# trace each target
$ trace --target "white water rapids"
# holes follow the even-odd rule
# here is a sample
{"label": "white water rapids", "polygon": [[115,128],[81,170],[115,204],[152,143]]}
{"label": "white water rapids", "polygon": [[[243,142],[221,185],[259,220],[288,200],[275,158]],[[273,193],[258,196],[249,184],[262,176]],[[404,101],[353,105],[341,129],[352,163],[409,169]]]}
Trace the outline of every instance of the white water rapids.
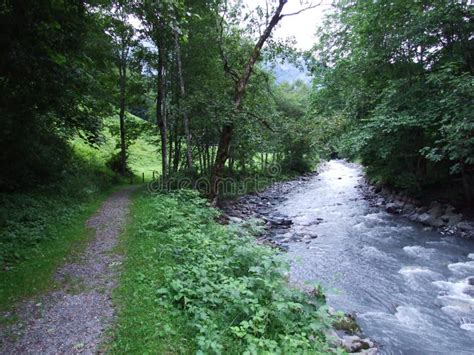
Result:
{"label": "white water rapids", "polygon": [[362,173],[359,166],[335,160],[325,164],[320,174],[311,178],[309,182],[290,193],[287,200],[279,207],[279,211],[293,220],[292,233],[319,235],[308,244],[304,242],[290,242],[288,256],[292,262],[291,279],[297,282],[320,282],[326,291],[328,302],[331,306],[339,310],[356,313],[358,322],[365,334],[379,343],[383,354],[474,354],[474,242],[456,237],[443,236],[437,232],[425,230],[422,226],[369,206],[357,187]]}

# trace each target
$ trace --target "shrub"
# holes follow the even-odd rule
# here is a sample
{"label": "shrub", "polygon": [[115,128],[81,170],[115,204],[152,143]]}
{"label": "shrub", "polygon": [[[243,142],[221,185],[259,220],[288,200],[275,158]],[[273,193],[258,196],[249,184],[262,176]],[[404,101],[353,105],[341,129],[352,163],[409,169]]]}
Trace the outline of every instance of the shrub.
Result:
{"label": "shrub", "polygon": [[231,227],[222,226],[215,222],[218,212],[208,206],[206,202],[191,191],[180,191],[166,195],[144,195],[138,198],[134,207],[134,221],[124,241],[128,256],[122,280],[116,299],[120,305],[118,328],[113,348],[115,352],[150,353],[165,352],[232,353],[323,353],[329,351],[330,346],[324,334],[331,322],[323,297],[311,296],[289,286],[286,279],[287,265],[268,247],[257,245],[254,238]]}

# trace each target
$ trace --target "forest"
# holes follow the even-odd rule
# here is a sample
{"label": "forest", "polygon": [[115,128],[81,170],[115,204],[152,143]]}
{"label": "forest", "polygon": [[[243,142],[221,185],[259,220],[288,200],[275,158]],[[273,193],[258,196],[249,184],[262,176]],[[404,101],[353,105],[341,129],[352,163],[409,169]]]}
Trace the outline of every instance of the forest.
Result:
{"label": "forest", "polygon": [[[347,350],[330,340],[328,330],[347,321],[342,312],[329,312],[320,286],[308,293],[287,284],[288,265],[273,248],[254,243],[265,227],[257,220],[223,226],[219,208],[245,195],[256,194],[272,184],[311,175],[326,161],[339,158],[362,166],[369,183],[383,185],[429,204],[435,200],[450,204],[470,216],[474,197],[474,6],[469,0],[261,0],[5,0],[1,3],[0,122],[0,353],[44,352],[179,353],[342,353]],[[54,291],[79,296],[103,289],[107,299],[81,307],[108,310],[117,316],[99,327],[83,321],[90,329],[102,328],[91,337],[78,331],[78,341],[65,342],[65,333],[50,335],[51,344],[27,343],[42,335],[26,329],[19,342],[9,340],[7,327],[22,318],[20,302],[47,303]],[[102,277],[85,271],[86,279],[70,275],[57,279],[58,270],[76,258],[85,257],[81,265],[97,262],[112,249],[95,254],[87,248],[101,236],[101,210],[116,228],[112,244],[122,257],[103,260],[105,269],[120,269]],[[323,19],[315,18],[305,32],[314,33],[315,43],[308,49],[299,47],[295,38],[274,35],[286,20],[317,10],[324,14]],[[277,70],[286,65],[300,71],[302,78],[281,78]],[[98,214],[98,227],[89,223]],[[105,283],[104,278],[114,279],[114,286]]]}

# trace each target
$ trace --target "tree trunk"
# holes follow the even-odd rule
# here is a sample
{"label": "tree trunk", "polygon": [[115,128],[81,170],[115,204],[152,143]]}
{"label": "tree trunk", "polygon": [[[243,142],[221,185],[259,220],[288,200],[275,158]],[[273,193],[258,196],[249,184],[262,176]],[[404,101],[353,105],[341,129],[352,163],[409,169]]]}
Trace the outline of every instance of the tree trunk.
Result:
{"label": "tree trunk", "polygon": [[127,172],[127,157],[126,136],[125,119],[126,97],[127,62],[127,46],[126,39],[121,37],[122,44],[120,56],[119,70],[120,90],[119,104],[120,146],[120,175],[125,176]]}
{"label": "tree trunk", "polygon": [[119,104],[120,108],[119,114],[120,126],[120,174],[125,177],[127,170],[127,156],[126,139],[125,116],[125,110],[126,80],[126,67],[125,63],[121,62],[119,70],[120,76],[120,100]]}
{"label": "tree trunk", "polygon": [[168,151],[168,175],[171,176],[172,174],[172,167],[173,149],[173,145],[174,133],[173,124],[171,123],[168,128],[168,142],[169,146]]}
{"label": "tree trunk", "polygon": [[[269,37],[273,29],[283,17],[281,14],[284,6],[288,0],[279,0],[278,6],[270,21],[264,31],[259,38],[253,49],[252,53],[241,75],[235,85],[235,92],[233,101],[236,112],[240,111],[248,82],[252,73],[253,68],[260,55],[261,50],[264,44]],[[234,128],[233,123],[226,123],[222,129],[211,179],[210,199],[215,199],[218,194],[219,182],[223,175],[225,164],[229,156],[229,150]]]}
{"label": "tree trunk", "polygon": [[202,153],[202,149],[200,148],[198,152],[199,164],[199,169],[201,176],[204,172],[203,165]]}
{"label": "tree trunk", "polygon": [[[193,169],[192,142],[192,138],[189,126],[189,118],[187,113],[186,108],[181,105],[181,109],[183,113],[183,117],[184,129],[186,141],[186,158],[188,169],[191,170]],[[176,55],[178,74],[180,86],[181,102],[183,102],[186,96],[185,87],[182,69],[181,54],[179,40],[177,31],[174,35],[176,51]]]}
{"label": "tree trunk", "polygon": [[165,105],[166,92],[165,71],[165,58],[164,47],[160,40],[160,44],[158,48],[159,53],[158,58],[158,81],[157,94],[156,113],[157,125],[159,126],[161,142],[162,168],[162,174],[165,179],[168,173],[167,146],[167,123]]}
{"label": "tree trunk", "polygon": [[205,146],[205,152],[206,170],[206,174],[209,174],[209,171],[211,167],[211,162],[210,157],[209,146],[207,143]]}
{"label": "tree trunk", "polygon": [[181,138],[178,133],[178,128],[176,123],[174,131],[174,149],[173,168],[173,172],[176,173],[178,172],[181,155]]}

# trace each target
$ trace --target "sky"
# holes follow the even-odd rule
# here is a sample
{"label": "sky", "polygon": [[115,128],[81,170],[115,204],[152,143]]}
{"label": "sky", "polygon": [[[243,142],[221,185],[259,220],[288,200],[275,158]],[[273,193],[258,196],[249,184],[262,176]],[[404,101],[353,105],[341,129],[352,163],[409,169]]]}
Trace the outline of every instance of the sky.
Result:
{"label": "sky", "polygon": [[[330,0],[323,0],[321,5],[315,8],[303,12],[297,15],[285,17],[281,20],[279,28],[275,30],[274,35],[278,38],[294,37],[296,41],[296,46],[302,50],[307,50],[311,48],[317,40],[315,34],[317,26],[322,24],[325,12],[330,9]],[[302,9],[306,6],[301,4],[301,0],[289,0],[284,8],[283,13],[292,13]],[[265,4],[265,0],[243,0],[250,8]],[[317,3],[320,1],[318,0],[312,2]],[[305,2],[310,2],[309,0]]]}
{"label": "sky", "polygon": [[[331,0],[303,0],[303,3],[316,3],[321,2],[321,5],[312,9],[307,10],[297,15],[285,17],[281,20],[278,28],[274,31],[274,35],[278,38],[284,39],[290,37],[295,37],[297,49],[306,50],[311,48],[316,41],[316,27],[322,24],[325,12],[330,9]],[[288,2],[284,8],[283,13],[292,13],[300,10],[307,6],[301,4],[301,0],[288,0]],[[251,9],[259,5],[265,7],[265,0],[242,0]],[[133,16],[129,16],[129,20],[135,28],[140,28],[141,26],[140,20]]]}

